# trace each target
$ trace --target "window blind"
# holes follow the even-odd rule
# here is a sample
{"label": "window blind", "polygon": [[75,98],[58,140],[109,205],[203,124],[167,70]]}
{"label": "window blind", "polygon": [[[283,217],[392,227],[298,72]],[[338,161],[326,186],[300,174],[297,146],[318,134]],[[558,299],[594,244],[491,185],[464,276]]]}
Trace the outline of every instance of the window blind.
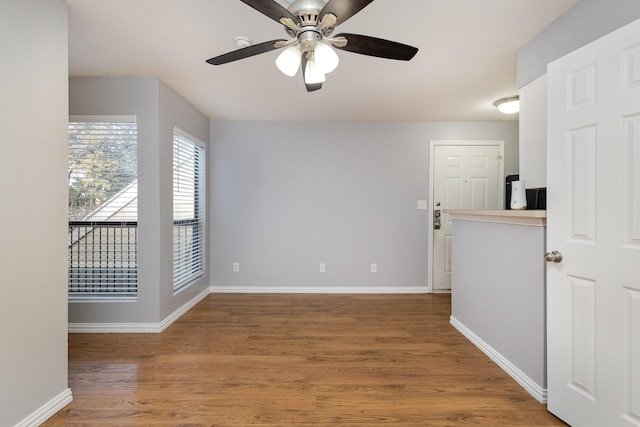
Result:
{"label": "window blind", "polygon": [[69,262],[68,291],[70,300],[111,300],[134,299],[137,295],[137,125],[135,118],[124,120],[115,117],[114,121],[89,119],[70,121],[68,126],[69,146],[68,180],[69,194],[69,217],[68,250]]}
{"label": "window blind", "polygon": [[205,198],[204,194],[205,172],[205,149],[203,144],[186,133],[175,128],[173,138],[173,280],[174,292],[179,290],[203,275],[205,270],[204,263],[205,231]]}

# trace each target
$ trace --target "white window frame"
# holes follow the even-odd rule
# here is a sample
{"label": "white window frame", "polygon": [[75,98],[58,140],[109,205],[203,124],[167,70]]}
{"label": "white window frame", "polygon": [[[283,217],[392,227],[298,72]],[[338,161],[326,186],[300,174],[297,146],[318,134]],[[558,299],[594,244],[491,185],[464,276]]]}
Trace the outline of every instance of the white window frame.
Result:
{"label": "white window frame", "polygon": [[[173,159],[172,164],[173,176],[172,180],[173,186],[172,195],[173,211],[172,216],[173,222],[172,226],[173,230],[173,286],[174,294],[179,292],[206,275],[206,238],[207,234],[206,213],[206,146],[201,140],[174,126],[173,137]],[[195,250],[195,257],[197,261],[195,268],[189,268],[188,263],[193,263],[194,256],[193,247],[188,253],[182,252],[180,248],[185,246],[184,234],[180,234],[180,225],[185,218],[176,218],[176,180],[180,177],[176,173],[176,151],[177,137],[183,143],[193,144],[194,149],[198,151],[197,177],[193,179],[198,179],[197,186],[194,190],[194,215],[192,219],[198,225],[198,246]],[[194,242],[192,240],[185,245],[189,246]]]}
{"label": "white window frame", "polygon": [[[80,292],[71,291],[72,286],[78,286],[78,284],[72,285],[72,272],[73,268],[72,253],[72,247],[78,239],[86,239],[89,235],[94,234],[99,227],[98,221],[93,226],[79,227],[74,230],[69,226],[69,256],[68,260],[69,266],[69,291],[68,298],[69,302],[79,303],[86,302],[94,303],[99,302],[133,302],[137,301],[138,291],[137,272],[138,274],[137,249],[137,231],[135,234],[135,248],[134,271],[129,277],[135,279],[135,292],[129,291],[122,293],[115,292],[112,294],[103,290],[98,292],[92,292],[88,291]],[[136,115],[71,115],[68,123],[138,123]],[[136,214],[136,221],[127,224],[114,222],[112,229],[137,227],[137,212]],[[139,142],[136,139],[136,148]]]}

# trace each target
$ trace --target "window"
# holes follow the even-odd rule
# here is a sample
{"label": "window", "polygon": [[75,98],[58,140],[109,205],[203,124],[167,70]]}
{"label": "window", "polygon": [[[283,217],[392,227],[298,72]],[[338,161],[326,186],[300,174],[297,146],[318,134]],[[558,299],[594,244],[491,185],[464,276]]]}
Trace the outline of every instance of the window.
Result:
{"label": "window", "polygon": [[69,218],[68,248],[69,262],[68,291],[70,300],[120,300],[135,299],[137,295],[137,128],[136,117],[71,117],[69,124],[69,160],[68,164]]}
{"label": "window", "polygon": [[204,235],[205,193],[204,189],[205,177],[205,149],[203,144],[193,137],[174,127],[173,144],[173,283],[174,291],[180,290],[196,279],[204,275]]}

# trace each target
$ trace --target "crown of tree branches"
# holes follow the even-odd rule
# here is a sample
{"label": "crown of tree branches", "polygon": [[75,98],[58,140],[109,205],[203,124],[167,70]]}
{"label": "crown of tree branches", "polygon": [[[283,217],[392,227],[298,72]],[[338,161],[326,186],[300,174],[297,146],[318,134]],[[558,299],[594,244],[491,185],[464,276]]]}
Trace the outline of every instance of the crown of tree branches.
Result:
{"label": "crown of tree branches", "polygon": [[81,220],[101,205],[116,195],[137,178],[137,128],[136,123],[107,123],[83,122],[69,124],[69,152],[68,175],[69,199],[69,218],[73,220]]}

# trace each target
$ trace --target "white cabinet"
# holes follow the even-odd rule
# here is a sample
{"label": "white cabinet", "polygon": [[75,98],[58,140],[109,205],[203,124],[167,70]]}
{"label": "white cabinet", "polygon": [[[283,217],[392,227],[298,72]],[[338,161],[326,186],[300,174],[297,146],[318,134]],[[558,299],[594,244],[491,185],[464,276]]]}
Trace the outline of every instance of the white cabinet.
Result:
{"label": "white cabinet", "polygon": [[547,113],[547,77],[543,76],[524,87],[520,91],[519,144],[519,171],[520,179],[526,181],[526,188],[533,188],[546,187],[546,175]]}

